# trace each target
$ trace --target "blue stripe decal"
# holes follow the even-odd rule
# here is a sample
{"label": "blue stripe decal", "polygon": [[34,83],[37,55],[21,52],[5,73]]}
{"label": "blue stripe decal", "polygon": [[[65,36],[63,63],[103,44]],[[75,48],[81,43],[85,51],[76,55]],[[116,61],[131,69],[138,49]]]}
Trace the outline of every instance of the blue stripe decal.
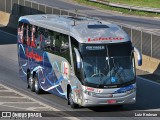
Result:
{"label": "blue stripe decal", "polygon": [[117,93],[124,93],[133,89],[134,89],[136,88],[132,85],[128,85],[130,86],[123,87],[119,89],[116,91],[114,92]]}

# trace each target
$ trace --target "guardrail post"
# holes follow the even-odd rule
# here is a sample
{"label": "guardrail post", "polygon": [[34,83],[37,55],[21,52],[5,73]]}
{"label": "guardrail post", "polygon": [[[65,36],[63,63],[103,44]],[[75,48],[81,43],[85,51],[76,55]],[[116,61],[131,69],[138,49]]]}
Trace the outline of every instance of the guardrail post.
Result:
{"label": "guardrail post", "polygon": [[152,44],[153,38],[153,34],[151,34],[151,58],[152,56],[153,47]]}
{"label": "guardrail post", "polygon": [[37,3],[38,5],[38,12],[39,10],[39,3]]}
{"label": "guardrail post", "polygon": [[68,17],[69,15],[69,11],[67,11],[68,13]]}
{"label": "guardrail post", "polygon": [[130,8],[130,12],[132,12],[131,6]]}
{"label": "guardrail post", "polygon": [[5,13],[6,11],[6,7],[7,9],[6,4],[6,0],[4,1],[5,5]]}
{"label": "guardrail post", "polygon": [[61,14],[61,8],[60,10],[60,16]]}
{"label": "guardrail post", "polygon": [[133,40],[132,29],[131,27],[131,42]]}
{"label": "guardrail post", "polygon": [[142,29],[141,31],[141,54],[142,52],[142,46],[143,48],[142,43],[142,41],[143,37],[142,39],[143,34],[142,36]]}
{"label": "guardrail post", "polygon": [[31,9],[32,7],[32,1],[31,3]]}
{"label": "guardrail post", "polygon": [[45,15],[46,13],[46,4],[45,6]]}
{"label": "guardrail post", "polygon": [[52,15],[54,13],[53,6],[52,8]]}
{"label": "guardrail post", "polygon": [[24,0],[24,7],[25,5],[26,0]]}
{"label": "guardrail post", "polygon": [[19,3],[20,5],[20,0],[18,0],[18,8],[17,11],[19,17],[20,15],[20,8]]}
{"label": "guardrail post", "polygon": [[12,14],[12,1],[14,0],[11,0],[11,4],[10,2],[11,6],[11,8],[10,9]]}

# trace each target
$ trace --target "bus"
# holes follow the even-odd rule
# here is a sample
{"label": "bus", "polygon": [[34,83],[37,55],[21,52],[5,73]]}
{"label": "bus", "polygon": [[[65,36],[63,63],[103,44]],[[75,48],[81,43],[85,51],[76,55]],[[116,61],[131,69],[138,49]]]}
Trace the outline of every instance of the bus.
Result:
{"label": "bus", "polygon": [[17,44],[18,52],[19,74],[20,78],[26,82],[27,86],[30,90],[39,94],[45,91],[61,97],[67,99],[67,103],[73,108],[76,108],[80,106],[87,106],[85,107],[93,106],[116,105],[132,104],[136,102],[136,75],[135,54],[137,57],[137,62],[139,66],[142,64],[142,56],[136,47],[133,46],[131,39],[118,25],[105,21],[87,17],[77,17],[61,15],[43,14],[37,15],[29,15],[20,17],[18,25],[18,40]]}

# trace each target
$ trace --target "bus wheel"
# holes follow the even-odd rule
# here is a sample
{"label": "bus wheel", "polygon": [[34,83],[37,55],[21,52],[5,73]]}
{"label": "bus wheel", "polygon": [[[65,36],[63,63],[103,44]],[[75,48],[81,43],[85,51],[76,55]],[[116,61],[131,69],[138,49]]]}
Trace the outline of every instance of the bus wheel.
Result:
{"label": "bus wheel", "polygon": [[27,72],[27,88],[30,88],[29,80],[30,76],[30,74],[31,73]]}
{"label": "bus wheel", "polygon": [[71,107],[71,108],[75,109],[73,108],[78,108],[78,104],[74,103],[73,98],[73,93],[71,89],[69,90],[69,94],[68,98],[69,96],[68,100]]}
{"label": "bus wheel", "polygon": [[124,105],[122,104],[118,104],[120,105],[115,105],[115,107],[119,108],[123,108]]}
{"label": "bus wheel", "polygon": [[35,83],[34,79],[30,76],[29,81],[29,85],[32,92],[35,92]]}
{"label": "bus wheel", "polygon": [[35,84],[34,85],[35,90],[36,94],[40,94],[42,92],[40,87],[39,82],[37,76],[35,76],[34,79]]}

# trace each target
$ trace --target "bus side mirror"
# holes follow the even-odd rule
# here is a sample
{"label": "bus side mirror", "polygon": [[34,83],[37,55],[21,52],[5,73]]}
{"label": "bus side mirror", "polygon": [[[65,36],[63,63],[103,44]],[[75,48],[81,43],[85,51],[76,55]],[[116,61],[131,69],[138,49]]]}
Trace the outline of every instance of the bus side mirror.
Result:
{"label": "bus side mirror", "polygon": [[81,63],[81,57],[79,52],[75,47],[74,49],[76,56],[77,68],[80,69],[82,65],[81,66],[82,61]]}
{"label": "bus side mirror", "polygon": [[134,47],[134,52],[136,52],[138,61],[138,66],[141,66],[142,64],[142,55],[136,47]]}

